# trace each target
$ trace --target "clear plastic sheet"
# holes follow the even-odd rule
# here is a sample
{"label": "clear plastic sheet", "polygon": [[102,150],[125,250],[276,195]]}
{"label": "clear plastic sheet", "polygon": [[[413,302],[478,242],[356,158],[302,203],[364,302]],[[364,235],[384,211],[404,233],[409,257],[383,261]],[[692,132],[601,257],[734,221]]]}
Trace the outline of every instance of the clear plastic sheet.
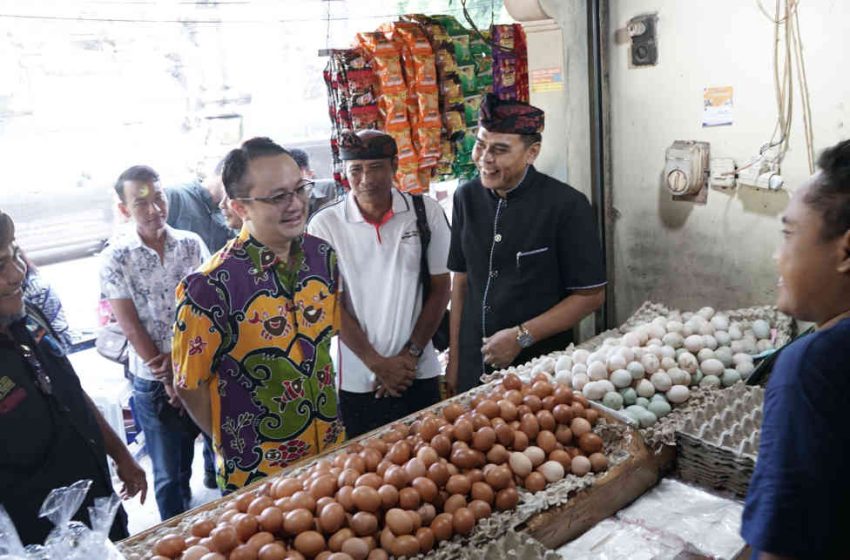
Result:
{"label": "clear plastic sheet", "polygon": [[91,485],[91,480],[81,480],[67,487],[52,490],[43,503],[39,513],[40,517],[47,518],[54,526],[43,545],[31,545],[23,547],[11,519],[4,509],[0,506],[0,560],[47,560],[60,558],[64,560],[88,560],[94,558],[105,560],[123,560],[124,558],[107,537],[120,504],[120,499],[114,494],[107,498],[95,498],[93,506],[88,508],[91,528],[82,523],[71,520],[82,504]]}
{"label": "clear plastic sheet", "polygon": [[591,558],[602,560],[666,560],[694,554],[720,559],[735,559],[746,545],[739,535],[743,506],[740,502],[711,494],[700,489],[672,479],[664,479],[651,491],[613,517],[600,523],[579,538],[560,548],[558,552],[565,558],[572,560]]}

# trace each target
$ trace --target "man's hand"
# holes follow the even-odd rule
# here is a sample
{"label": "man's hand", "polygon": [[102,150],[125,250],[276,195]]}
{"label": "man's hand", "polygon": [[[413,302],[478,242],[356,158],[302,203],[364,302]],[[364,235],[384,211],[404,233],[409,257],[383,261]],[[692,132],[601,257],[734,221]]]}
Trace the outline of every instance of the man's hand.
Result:
{"label": "man's hand", "polygon": [[446,370],[445,377],[447,396],[450,397],[457,394],[458,381],[459,365],[458,367],[459,357],[453,357],[450,352]]}
{"label": "man's hand", "polygon": [[515,327],[501,330],[490,337],[483,339],[482,354],[485,363],[496,369],[500,369],[508,367],[522,350],[517,340],[517,330]]}
{"label": "man's hand", "polygon": [[368,367],[376,374],[379,384],[376,388],[376,398],[386,395],[398,397],[411,385],[416,376],[416,366],[418,361],[415,357],[411,356],[405,350],[398,355],[390,357],[382,357]]}
{"label": "man's hand", "polygon": [[167,382],[163,382],[166,393],[169,398],[167,403],[174,408],[181,410],[183,409],[182,402],[172,384]]}
{"label": "man's hand", "polygon": [[156,379],[165,382],[166,384],[170,384],[173,374],[172,362],[170,353],[162,353],[144,364],[149,367]]}
{"label": "man's hand", "polygon": [[140,503],[144,504],[148,488],[144,470],[127,452],[126,457],[116,462],[116,470],[119,478],[123,484],[120,490],[119,495],[123,500],[127,500],[140,493]]}

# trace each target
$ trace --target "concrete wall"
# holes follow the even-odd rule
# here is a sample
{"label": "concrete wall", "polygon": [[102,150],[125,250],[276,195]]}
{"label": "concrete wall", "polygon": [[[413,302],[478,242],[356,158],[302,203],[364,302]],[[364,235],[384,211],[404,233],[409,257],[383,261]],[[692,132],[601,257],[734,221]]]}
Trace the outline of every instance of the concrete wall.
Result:
{"label": "concrete wall", "polygon": [[[780,238],[779,216],[789,199],[789,191],[774,193],[740,187],[729,194],[711,189],[706,205],[672,201],[661,184],[665,150],[675,139],[710,141],[712,157],[733,157],[739,165],[757,152],[760,145],[770,139],[776,117],[772,60],[773,25],[759,10],[755,2],[736,0],[610,0],[609,48],[611,140],[615,216],[614,243],[616,275],[617,321],[622,321],[647,298],[675,307],[694,308],[704,305],[729,308],[774,302],[776,276],[772,257]],[[845,24],[850,18],[850,3],[827,0],[801,2],[799,12],[813,112],[815,150],[819,151],[848,136],[844,123],[850,118],[850,104],[846,101],[850,80],[841,63],[850,46]],[[650,12],[658,13],[659,65],[648,68],[628,68],[629,46],[618,40],[617,28],[623,28],[632,16]],[[734,86],[734,125],[717,128],[701,128],[703,88],[709,86]],[[809,175],[807,165],[797,82],[790,148],[781,171],[790,191]]]}

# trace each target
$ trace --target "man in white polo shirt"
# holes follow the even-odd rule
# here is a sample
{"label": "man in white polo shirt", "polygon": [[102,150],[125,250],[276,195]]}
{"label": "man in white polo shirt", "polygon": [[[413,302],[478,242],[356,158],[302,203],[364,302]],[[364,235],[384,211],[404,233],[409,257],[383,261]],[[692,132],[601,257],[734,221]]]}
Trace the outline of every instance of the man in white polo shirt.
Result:
{"label": "man in white polo shirt", "polygon": [[[354,437],[431,405],[439,400],[439,378],[441,367],[431,340],[441,321],[449,299],[451,282],[447,264],[451,232],[443,211],[433,199],[401,193],[393,187],[393,179],[398,163],[396,143],[391,136],[377,131],[342,134],[340,152],[352,190],[343,199],[318,211],[308,224],[308,232],[329,242],[336,250],[345,287],[338,370],[341,415],[349,437]],[[426,258],[422,260],[423,238],[419,233],[425,221],[430,233]],[[426,259],[429,285],[426,295],[422,272]],[[420,205],[422,218],[418,224],[416,205]]]}

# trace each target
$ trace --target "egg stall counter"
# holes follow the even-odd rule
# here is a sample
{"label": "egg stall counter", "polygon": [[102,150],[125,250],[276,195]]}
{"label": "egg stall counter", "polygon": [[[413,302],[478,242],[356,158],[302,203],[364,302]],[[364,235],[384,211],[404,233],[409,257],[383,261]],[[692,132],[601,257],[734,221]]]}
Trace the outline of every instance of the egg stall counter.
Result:
{"label": "egg stall counter", "polygon": [[636,430],[592,405],[585,397],[541,372],[524,380],[512,373],[352,441],[337,449],[292,466],[277,475],[173,519],[118,544],[127,559],[236,559],[329,558],[334,560],[400,557],[457,558],[491,558],[495,542],[505,557],[540,557],[541,546],[556,547],[612,514],[655,484],[662,470],[657,454],[651,453]]}

